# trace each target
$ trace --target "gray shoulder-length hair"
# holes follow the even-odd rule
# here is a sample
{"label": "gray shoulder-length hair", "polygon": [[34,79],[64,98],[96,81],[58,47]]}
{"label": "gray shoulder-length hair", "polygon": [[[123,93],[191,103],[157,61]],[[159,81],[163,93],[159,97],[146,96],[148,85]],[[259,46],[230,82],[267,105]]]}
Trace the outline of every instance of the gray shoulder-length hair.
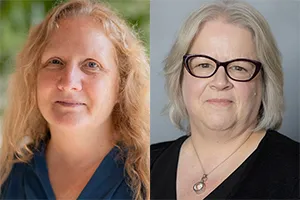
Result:
{"label": "gray shoulder-length hair", "polygon": [[189,132],[189,127],[184,126],[184,120],[188,120],[188,116],[183,99],[182,92],[183,66],[183,57],[189,50],[195,37],[205,22],[221,18],[228,23],[236,25],[248,29],[252,34],[255,45],[257,57],[263,66],[262,100],[260,110],[258,114],[258,123],[253,131],[265,129],[279,129],[282,123],[283,103],[283,75],[281,63],[281,56],[269,26],[267,22],[261,14],[254,8],[247,3],[233,0],[225,0],[207,4],[203,6],[198,10],[192,13],[180,29],[178,36],[170,52],[165,61],[164,71],[166,80],[166,87],[169,98],[169,103],[167,107],[171,121],[176,127],[183,131]]}

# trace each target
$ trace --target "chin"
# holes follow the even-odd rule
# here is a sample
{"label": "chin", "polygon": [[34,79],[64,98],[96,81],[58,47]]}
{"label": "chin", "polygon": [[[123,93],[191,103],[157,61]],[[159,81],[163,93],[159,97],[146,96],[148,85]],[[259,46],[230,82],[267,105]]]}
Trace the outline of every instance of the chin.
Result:
{"label": "chin", "polygon": [[61,120],[55,120],[53,124],[54,125],[60,126],[63,127],[72,129],[75,128],[83,127],[87,124],[81,121],[83,120],[71,119],[63,119]]}
{"label": "chin", "polygon": [[232,126],[228,126],[223,124],[215,125],[216,124],[212,125],[207,125],[207,126],[210,130],[217,131],[223,131],[227,130]]}
{"label": "chin", "polygon": [[73,114],[67,113],[63,115],[51,115],[50,117],[46,118],[46,121],[53,126],[57,126],[58,127],[71,129],[83,127],[87,126],[87,124],[89,121],[87,118],[79,114]]}
{"label": "chin", "polygon": [[209,129],[217,131],[223,131],[228,129],[234,125],[234,121],[231,118],[227,117],[215,116],[217,117],[211,117],[206,120],[205,121],[204,123]]}

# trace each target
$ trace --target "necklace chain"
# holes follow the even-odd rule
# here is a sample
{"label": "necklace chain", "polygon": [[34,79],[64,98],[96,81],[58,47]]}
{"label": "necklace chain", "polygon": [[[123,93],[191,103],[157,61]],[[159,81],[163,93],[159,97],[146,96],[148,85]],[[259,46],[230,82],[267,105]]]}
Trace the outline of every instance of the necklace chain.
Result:
{"label": "necklace chain", "polygon": [[227,160],[236,152],[243,146],[250,137],[252,134],[251,132],[249,135],[243,143],[240,143],[242,144],[238,146],[238,148],[234,151],[225,159],[211,170],[209,173],[205,173],[205,171],[202,163],[198,153],[196,150],[195,146],[192,139],[191,140],[193,148],[196,154],[198,159],[204,175],[202,175],[206,177],[207,180],[207,176],[210,174],[217,168],[221,165]]}

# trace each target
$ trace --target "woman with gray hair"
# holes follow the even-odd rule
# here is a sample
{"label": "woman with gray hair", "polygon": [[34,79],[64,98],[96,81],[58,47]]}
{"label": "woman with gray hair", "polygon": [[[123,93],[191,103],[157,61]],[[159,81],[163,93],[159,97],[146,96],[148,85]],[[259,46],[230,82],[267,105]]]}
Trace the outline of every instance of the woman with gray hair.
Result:
{"label": "woman with gray hair", "polygon": [[[245,3],[236,1],[221,1],[205,5],[191,15],[184,24],[166,60],[165,70],[166,84],[170,101],[168,109],[171,121],[175,126],[189,134],[173,141],[151,145],[151,199],[272,199],[286,199],[299,198],[299,143],[296,142],[277,132],[282,122],[283,102],[283,78],[280,54],[267,22],[261,14],[251,6]],[[184,119],[188,121],[189,125],[186,129],[183,124]]]}

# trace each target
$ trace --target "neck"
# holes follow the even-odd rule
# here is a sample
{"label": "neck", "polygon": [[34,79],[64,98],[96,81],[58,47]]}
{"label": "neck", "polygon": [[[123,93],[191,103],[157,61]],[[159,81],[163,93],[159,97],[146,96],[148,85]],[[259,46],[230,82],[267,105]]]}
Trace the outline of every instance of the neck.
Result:
{"label": "neck", "polygon": [[241,139],[249,135],[255,127],[255,124],[258,122],[255,120],[250,122],[248,123],[250,124],[241,124],[243,125],[237,124],[237,123],[225,129],[217,128],[213,129],[200,122],[194,123],[192,120],[190,125],[191,127],[191,132],[195,135],[196,135],[198,139],[196,140],[202,141],[209,146],[224,145],[228,143],[229,144],[235,141],[238,141],[240,137]]}
{"label": "neck", "polygon": [[[247,128],[241,129],[236,128],[234,129],[218,131],[216,130],[211,130],[203,127],[197,128],[191,126],[191,132],[192,134],[189,142],[191,147],[194,143],[195,148],[199,155],[202,162],[211,164],[211,166],[215,166],[222,161],[232,153],[237,154],[235,153],[242,152],[249,147],[254,148],[258,144],[260,140],[263,136],[264,131],[258,132],[252,132],[253,126]],[[193,152],[194,151],[192,148],[188,148]]]}
{"label": "neck", "polygon": [[[47,162],[57,161],[62,162],[70,166],[75,165],[88,165],[97,162],[103,158],[111,149],[114,145],[114,131],[113,127],[111,123],[105,125],[100,127],[88,128],[82,128],[66,129],[58,127],[50,126],[51,138],[47,146],[46,156]],[[86,162],[81,162],[84,160]]]}

